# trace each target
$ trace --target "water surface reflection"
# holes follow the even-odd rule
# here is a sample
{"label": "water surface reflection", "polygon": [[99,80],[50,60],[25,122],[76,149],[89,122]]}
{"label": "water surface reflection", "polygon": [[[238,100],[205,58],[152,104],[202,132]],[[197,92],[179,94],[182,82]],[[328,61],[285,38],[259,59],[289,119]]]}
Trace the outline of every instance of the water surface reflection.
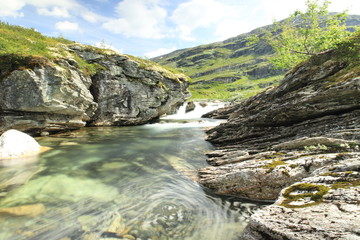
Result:
{"label": "water surface reflection", "polygon": [[[236,239],[244,226],[250,214],[261,206],[259,204],[215,197],[208,194],[195,182],[197,169],[207,165],[204,153],[213,147],[205,140],[202,128],[207,123],[196,121],[187,123],[171,122],[132,127],[87,128],[72,133],[39,139],[40,145],[49,146],[52,150],[44,153],[28,168],[9,166],[0,167],[1,184],[0,207],[11,210],[0,212],[0,239],[81,239],[85,240],[100,239]],[[11,176],[23,176],[22,180],[10,182]],[[22,205],[22,212],[14,213]],[[214,122],[207,122],[210,126]]]}

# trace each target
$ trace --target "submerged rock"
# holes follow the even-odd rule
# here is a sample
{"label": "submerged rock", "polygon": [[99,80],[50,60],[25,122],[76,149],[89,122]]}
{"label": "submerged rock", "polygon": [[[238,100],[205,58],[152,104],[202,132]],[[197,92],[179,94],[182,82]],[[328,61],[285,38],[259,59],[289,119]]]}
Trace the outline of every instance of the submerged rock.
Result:
{"label": "submerged rock", "polygon": [[35,139],[28,135],[19,131],[15,130],[12,129],[7,131],[0,136],[0,159],[16,158],[19,157],[26,155],[34,154],[39,152],[41,148],[40,146]]}
{"label": "submerged rock", "polygon": [[75,178],[60,174],[59,175],[40,177],[30,181],[26,184],[8,193],[6,197],[0,201],[1,206],[10,206],[27,204],[39,202],[44,202],[56,203],[59,201],[77,202],[87,200],[92,200],[102,202],[112,201],[117,198],[118,192],[116,188],[104,184],[99,181],[87,179]]}
{"label": "submerged rock", "polygon": [[39,215],[45,212],[45,206],[42,204],[34,204],[30,205],[26,205],[14,207],[6,208],[0,208],[0,217],[1,215],[5,216],[9,215],[10,216],[27,216],[34,217]]}

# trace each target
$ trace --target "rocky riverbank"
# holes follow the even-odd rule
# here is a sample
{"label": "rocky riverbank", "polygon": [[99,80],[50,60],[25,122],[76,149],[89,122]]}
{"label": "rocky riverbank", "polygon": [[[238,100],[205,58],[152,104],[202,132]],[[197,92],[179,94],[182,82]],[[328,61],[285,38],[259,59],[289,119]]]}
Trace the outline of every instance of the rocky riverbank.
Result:
{"label": "rocky riverbank", "polygon": [[278,87],[271,88],[234,106],[209,114],[218,118],[228,118],[227,122],[208,131],[208,140],[216,146],[217,150],[208,154],[208,161],[212,166],[199,170],[200,183],[220,194],[231,195],[258,200],[277,201],[272,205],[254,214],[243,235],[243,239],[358,239],[360,234],[359,202],[360,186],[360,72],[358,57],[343,57],[344,55],[357,56],[359,49],[359,38],[354,38],[352,50],[341,49],[336,52],[314,58],[288,72]]}
{"label": "rocky riverbank", "polygon": [[[164,114],[174,112],[190,95],[187,89],[188,83],[185,75],[174,73],[148,61],[121,54],[111,51],[78,44],[63,45],[58,47],[52,60],[38,56],[4,55],[0,56],[0,133],[10,129],[16,129],[36,135],[45,135],[50,133],[75,129],[88,125],[96,126],[101,125],[132,125],[143,124]],[[84,63],[95,69],[90,73],[84,72]]]}

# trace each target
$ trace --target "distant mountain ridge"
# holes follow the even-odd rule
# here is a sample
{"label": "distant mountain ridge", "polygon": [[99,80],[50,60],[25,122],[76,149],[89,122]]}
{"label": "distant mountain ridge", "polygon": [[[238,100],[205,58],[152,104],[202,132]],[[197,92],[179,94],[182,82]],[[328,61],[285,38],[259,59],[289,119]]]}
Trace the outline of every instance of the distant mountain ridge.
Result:
{"label": "distant mountain ridge", "polygon": [[[248,37],[254,34],[258,34],[262,29],[271,27],[274,25],[267,25],[239,35],[220,42],[211,43],[190,48],[182,49],[160,56],[150,59],[164,66],[178,69],[192,78],[193,81],[190,87],[194,99],[219,99],[226,100],[246,98],[255,94],[263,90],[269,86],[276,84],[280,81],[287,69],[274,70],[269,61],[269,57],[274,53],[271,46],[267,43],[262,41],[248,46]],[[360,26],[360,15],[348,15],[346,22],[346,26]]]}

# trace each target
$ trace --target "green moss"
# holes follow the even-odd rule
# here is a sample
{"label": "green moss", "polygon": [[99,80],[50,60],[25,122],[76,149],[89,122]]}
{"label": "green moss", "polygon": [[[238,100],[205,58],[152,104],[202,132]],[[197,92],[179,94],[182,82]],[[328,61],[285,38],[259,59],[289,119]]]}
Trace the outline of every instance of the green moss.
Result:
{"label": "green moss", "polygon": [[31,56],[15,54],[3,54],[5,55],[0,55],[0,80],[4,78],[9,75],[12,71],[19,70],[29,69],[34,70],[35,66],[36,67],[47,65],[51,65],[50,61],[48,59],[41,56]]}
{"label": "green moss", "polygon": [[283,161],[281,161],[277,160],[279,161],[274,161],[263,166],[262,167],[262,168],[266,168],[268,169],[267,172],[268,173],[272,172],[277,166],[286,165],[287,163]]}
{"label": "green moss", "polygon": [[332,189],[347,188],[360,186],[360,180],[356,179],[350,179],[352,180],[338,182],[333,184],[332,185],[331,187]]}
{"label": "green moss", "polygon": [[336,177],[340,176],[340,174],[335,172],[327,172],[323,174],[320,175],[323,176],[329,176]]}
{"label": "green moss", "polygon": [[186,75],[175,69],[173,69],[169,67],[165,67],[158,64],[154,62],[144,59],[129,55],[126,55],[128,58],[138,63],[140,68],[158,72],[165,77],[169,79],[174,80],[178,82],[186,81],[190,81],[190,78]]}
{"label": "green moss", "polygon": [[[223,101],[227,101],[238,100],[248,98],[260,92],[264,91],[267,87],[263,86],[276,86],[282,78],[282,74],[278,76],[272,77],[254,80],[252,80],[247,77],[243,76],[234,82],[230,83],[212,82],[207,82],[199,83],[195,85],[190,85],[189,89],[192,95],[191,100],[205,100],[218,99]],[[225,71],[225,76],[232,76],[228,75]],[[220,72],[218,76],[222,76]]]}
{"label": "green moss", "polygon": [[[296,208],[307,207],[319,204],[323,201],[323,196],[328,193],[329,189],[327,186],[308,183],[300,183],[302,184],[298,184],[291,186],[284,191],[283,196],[286,199],[280,205],[289,208]],[[310,199],[311,202],[298,205],[299,204],[293,204],[291,203],[301,200],[306,200]]]}

